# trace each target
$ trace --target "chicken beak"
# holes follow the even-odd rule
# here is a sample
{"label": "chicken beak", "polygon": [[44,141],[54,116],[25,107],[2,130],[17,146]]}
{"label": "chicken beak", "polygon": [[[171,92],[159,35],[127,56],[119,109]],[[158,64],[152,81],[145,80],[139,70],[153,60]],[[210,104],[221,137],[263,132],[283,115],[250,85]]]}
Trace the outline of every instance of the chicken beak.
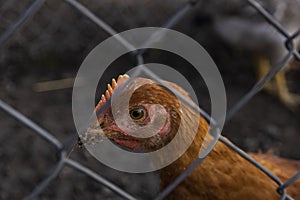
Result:
{"label": "chicken beak", "polygon": [[101,127],[101,121],[96,120],[90,124],[79,136],[78,144],[81,145],[83,144],[90,145],[96,144],[100,142],[104,139],[105,135],[105,134],[104,130]]}

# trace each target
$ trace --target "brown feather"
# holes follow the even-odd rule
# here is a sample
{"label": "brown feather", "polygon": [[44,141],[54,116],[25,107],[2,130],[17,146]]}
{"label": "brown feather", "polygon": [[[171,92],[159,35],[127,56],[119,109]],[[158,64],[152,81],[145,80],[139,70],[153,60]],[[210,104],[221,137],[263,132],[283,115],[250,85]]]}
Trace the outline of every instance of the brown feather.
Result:
{"label": "brown feather", "polygon": [[[194,171],[166,198],[169,199],[214,199],[218,200],[233,199],[279,199],[280,195],[276,191],[277,185],[260,170],[233,151],[221,142],[217,142],[217,144],[200,165],[196,167]],[[184,154],[174,162],[168,166],[160,170],[161,186],[162,190],[170,184],[198,157],[199,151],[209,128],[208,123],[196,112],[187,105],[176,98],[177,97],[165,88],[148,79],[138,78],[134,80],[133,85],[139,83],[145,83],[144,85],[135,90],[130,100],[130,105],[143,104],[160,104],[166,109],[170,117],[170,125],[171,129],[167,135],[162,137],[156,137],[144,139],[143,149],[147,152],[156,150],[166,145],[172,140],[176,133],[181,131],[184,136],[180,142],[185,142],[192,138],[192,127],[198,126],[196,135],[192,143]],[[284,182],[294,175],[300,168],[300,162],[281,158],[275,156],[270,154],[251,154],[251,156],[280,178]],[[288,188],[288,194],[296,199],[300,200],[300,179]],[[165,82],[170,86],[182,93],[188,100],[192,102],[187,92],[180,87],[173,83]],[[168,159],[168,154],[162,154],[160,159]],[[188,113],[184,118],[182,115],[182,110]],[[181,122],[183,128],[178,127]],[[99,104],[104,104],[101,100]],[[97,109],[102,106],[97,105]],[[178,146],[183,144],[177,143]]]}

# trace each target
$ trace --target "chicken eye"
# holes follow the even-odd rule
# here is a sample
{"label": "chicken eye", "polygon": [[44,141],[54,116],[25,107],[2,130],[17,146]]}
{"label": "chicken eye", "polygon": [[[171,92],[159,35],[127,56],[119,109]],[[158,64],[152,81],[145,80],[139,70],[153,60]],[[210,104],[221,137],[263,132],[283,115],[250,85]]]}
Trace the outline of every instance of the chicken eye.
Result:
{"label": "chicken eye", "polygon": [[130,117],[134,120],[139,120],[144,118],[145,116],[145,112],[144,108],[138,107],[139,108],[134,108],[129,111]]}

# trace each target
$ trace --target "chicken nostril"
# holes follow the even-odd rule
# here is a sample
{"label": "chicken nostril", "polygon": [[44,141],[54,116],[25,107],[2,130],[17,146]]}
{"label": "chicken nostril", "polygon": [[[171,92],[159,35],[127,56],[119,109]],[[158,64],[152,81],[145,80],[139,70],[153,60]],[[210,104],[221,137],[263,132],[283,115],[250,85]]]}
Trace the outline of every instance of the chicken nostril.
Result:
{"label": "chicken nostril", "polygon": [[102,128],[106,127],[104,126],[104,122],[101,122],[100,124],[100,128],[104,129]]}
{"label": "chicken nostril", "polygon": [[82,148],[83,144],[83,143],[80,137],[78,137],[77,142],[78,147],[81,148]]}

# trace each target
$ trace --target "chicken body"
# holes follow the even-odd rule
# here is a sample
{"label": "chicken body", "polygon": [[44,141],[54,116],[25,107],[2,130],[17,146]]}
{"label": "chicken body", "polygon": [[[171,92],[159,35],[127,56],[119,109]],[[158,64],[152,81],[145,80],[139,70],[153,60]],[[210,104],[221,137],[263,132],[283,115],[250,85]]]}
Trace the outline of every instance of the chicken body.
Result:
{"label": "chicken body", "polygon": [[[285,45],[286,37],[277,30],[256,10],[246,1],[229,0],[229,1],[220,0],[216,1],[214,0],[201,4],[200,10],[203,12],[208,14],[212,19],[212,27],[216,34],[227,43],[239,50],[247,51],[254,59],[255,70],[257,71],[258,80],[264,77],[288,52]],[[262,5],[282,26],[286,33],[290,35],[294,34],[300,27],[300,0],[262,0],[257,2]],[[300,95],[290,93],[287,84],[285,75],[285,71],[281,71],[276,75],[274,79],[265,86],[265,90],[273,95],[278,97],[285,105],[294,110],[300,105]],[[299,49],[300,41],[300,36],[294,38],[293,43],[295,49]],[[285,70],[288,69],[289,66],[285,66]]]}
{"label": "chicken body", "polygon": [[[268,177],[261,171],[240,156],[238,155],[221,142],[218,142],[215,147],[198,167],[169,195],[167,199],[189,199],[193,200],[200,199],[216,199],[220,200],[235,199],[280,199],[280,195],[276,192],[277,184]],[[254,159],[258,161],[274,174],[280,178],[284,182],[293,176],[296,172],[300,170],[300,162],[281,158],[273,155],[257,154],[250,154]],[[196,151],[200,145],[195,141],[189,150],[179,159],[170,165],[160,171],[161,183],[161,189],[166,187],[185,170],[187,166],[193,162],[197,157]],[[296,200],[300,198],[300,180],[287,188],[287,193]]]}
{"label": "chicken body", "polygon": [[[117,88],[117,83],[113,80],[113,88],[109,85],[108,90],[96,107],[97,117],[95,124],[100,123],[101,129],[94,125],[89,127],[81,137],[82,143],[89,143],[89,138],[96,138],[94,137],[85,137],[90,136],[104,135],[119,145],[132,149],[140,148],[146,152],[156,151],[170,143],[176,134],[182,134],[183,138],[170,153],[175,152],[178,147],[191,137],[192,127],[197,127],[197,133],[188,149],[175,161],[166,167],[160,170],[161,186],[162,190],[174,181],[199,155],[199,151],[209,129],[209,124],[196,112],[187,105],[179,100],[175,95],[165,88],[151,80],[143,78],[136,78],[132,83],[133,87],[143,81],[141,86],[136,88],[129,101],[129,113],[135,123],[141,126],[151,122],[151,118],[155,118],[158,112],[152,112],[151,104],[160,104],[167,112],[167,116],[164,122],[163,126],[157,134],[148,138],[141,138],[131,136],[128,129],[124,131],[116,127],[116,123],[112,114],[112,108],[109,106],[100,113],[98,112],[104,104],[113,94],[113,90]],[[218,142],[214,148],[203,161],[167,198],[172,199],[279,199],[279,195],[276,191],[277,185],[261,171],[247,161],[222,143]],[[287,160],[271,155],[260,154],[256,155],[252,154],[255,159],[261,162],[272,172],[281,178],[283,183],[300,169],[300,162]],[[300,199],[300,179],[288,188],[288,192],[293,198]],[[190,101],[192,101],[184,90],[173,83],[165,82],[171,87],[183,94]],[[160,159],[168,159],[168,154],[162,154]],[[124,89],[121,94],[125,94],[131,86]],[[117,82],[124,84],[124,77]],[[118,112],[122,114],[123,104]],[[182,117],[183,112],[187,113],[187,117]],[[126,121],[120,122],[126,126]],[[182,123],[182,129],[178,126]]]}

